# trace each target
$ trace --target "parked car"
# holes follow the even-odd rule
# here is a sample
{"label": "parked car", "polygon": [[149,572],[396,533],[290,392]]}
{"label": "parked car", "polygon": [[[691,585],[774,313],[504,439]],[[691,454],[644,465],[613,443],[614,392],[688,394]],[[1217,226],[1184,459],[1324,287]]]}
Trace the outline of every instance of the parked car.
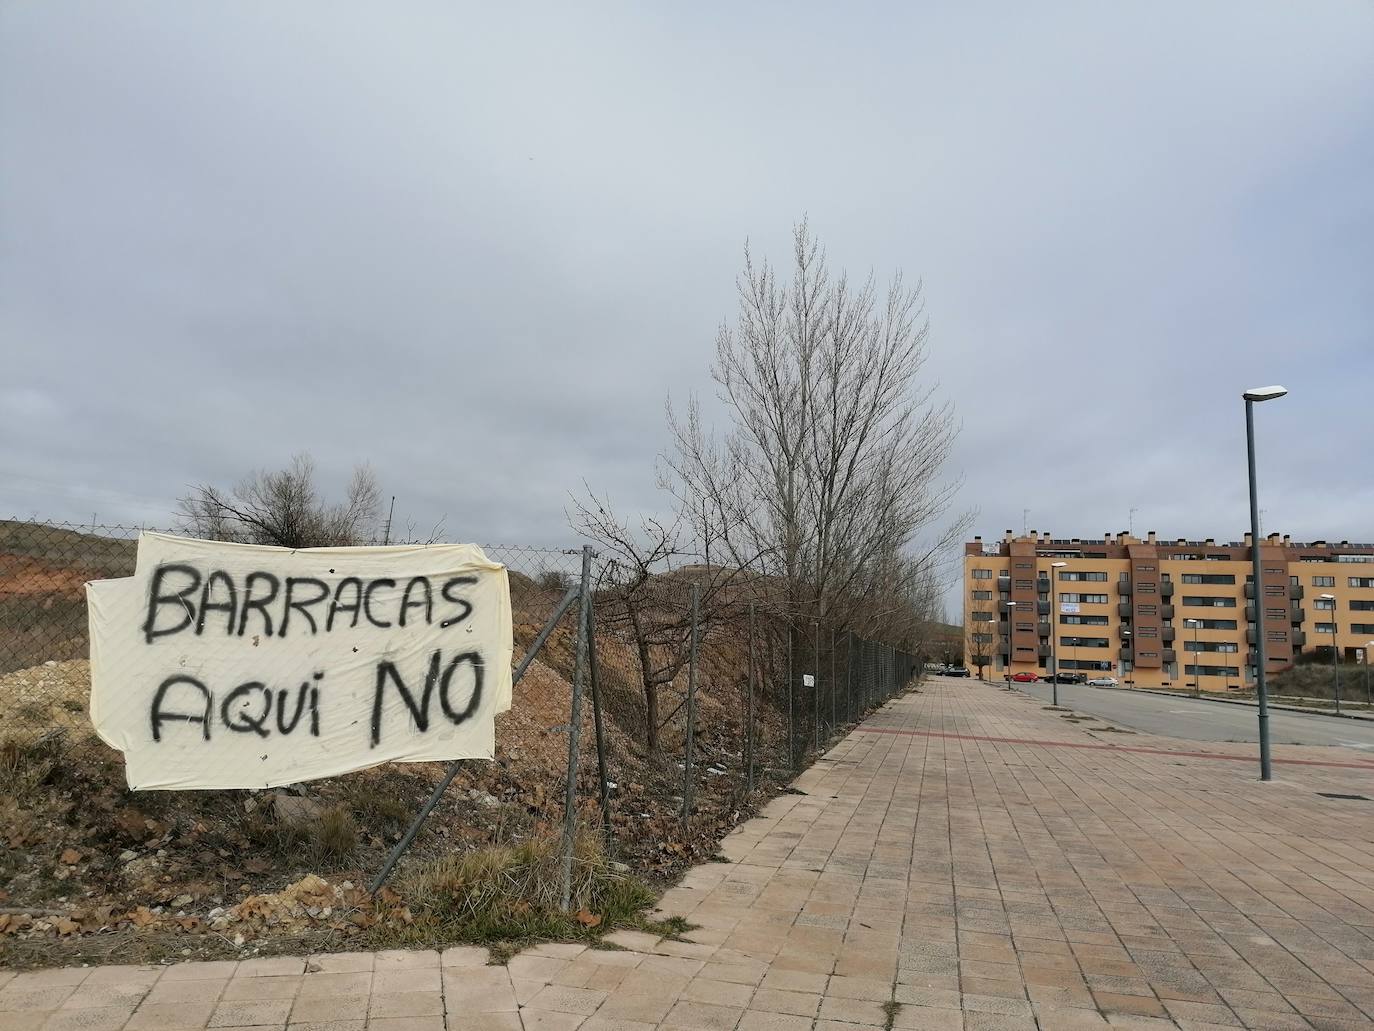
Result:
{"label": "parked car", "polygon": [[[1067,685],[1078,684],[1083,684],[1087,679],[1086,675],[1082,673],[1068,672],[1060,672],[1058,675],[1058,683]],[[1055,679],[1055,674],[1048,674],[1040,678],[1044,683],[1053,683]]]}
{"label": "parked car", "polygon": [[1111,676],[1102,676],[1091,679],[1087,681],[1087,686],[1100,687],[1115,687],[1119,685],[1117,679]]}
{"label": "parked car", "polygon": [[943,675],[954,677],[962,677],[966,678],[971,676],[970,672],[965,666],[949,666],[944,669]]}
{"label": "parked car", "polygon": [[1035,682],[1039,679],[1036,674],[1026,671],[1022,671],[1013,675],[1010,679],[1015,682]]}

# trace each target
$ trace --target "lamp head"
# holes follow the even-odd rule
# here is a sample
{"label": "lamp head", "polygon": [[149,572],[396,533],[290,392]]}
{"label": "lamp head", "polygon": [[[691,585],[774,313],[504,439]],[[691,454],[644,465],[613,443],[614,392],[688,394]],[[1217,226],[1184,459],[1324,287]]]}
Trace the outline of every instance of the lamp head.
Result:
{"label": "lamp head", "polygon": [[1244,400],[1252,402],[1260,402],[1274,399],[1284,396],[1288,392],[1285,387],[1278,385],[1271,385],[1247,390],[1243,395]]}
{"label": "lamp head", "polygon": [[1326,600],[1333,601],[1335,600],[1335,596],[1329,593],[1325,593],[1318,596],[1319,600]]}

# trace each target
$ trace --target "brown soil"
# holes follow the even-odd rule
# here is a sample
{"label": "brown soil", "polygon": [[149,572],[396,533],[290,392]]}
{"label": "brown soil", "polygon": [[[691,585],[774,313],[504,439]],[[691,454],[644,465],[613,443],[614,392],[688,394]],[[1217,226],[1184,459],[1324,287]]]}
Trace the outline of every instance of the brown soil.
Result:
{"label": "brown soil", "polygon": [[[0,676],[0,858],[0,964],[44,964],[134,956],[241,954],[240,950],[326,949],[364,946],[382,921],[405,918],[405,901],[389,894],[376,900],[362,890],[444,771],[439,764],[392,765],[276,791],[130,792],[125,786],[122,758],[95,737],[88,718],[89,668],[85,659],[48,659]],[[616,784],[611,804],[609,857],[654,882],[665,883],[690,863],[711,857],[724,833],[782,785],[784,771],[760,777],[760,790],[746,798],[741,767],[743,645],[723,630],[702,643],[691,820],[682,820],[685,673],[662,691],[663,755],[649,756],[643,750],[637,663],[625,642],[599,636],[609,777]],[[574,642],[567,618],[516,688],[513,710],[497,718],[497,754],[494,763],[467,763],[424,827],[402,867],[452,852],[557,832],[562,819]],[[77,591],[84,573],[42,568],[26,557],[2,556],[4,590],[19,586],[33,601]],[[531,641],[559,595],[514,576],[517,655]],[[590,702],[583,709],[578,789],[582,819],[599,821],[595,735]],[[773,743],[772,762],[786,732],[780,715],[766,709],[758,739]]]}

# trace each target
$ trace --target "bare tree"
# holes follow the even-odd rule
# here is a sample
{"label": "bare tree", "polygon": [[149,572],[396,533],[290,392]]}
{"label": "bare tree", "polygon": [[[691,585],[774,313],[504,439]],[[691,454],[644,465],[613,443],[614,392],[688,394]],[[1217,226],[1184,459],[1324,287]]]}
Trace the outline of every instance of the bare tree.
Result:
{"label": "bare tree", "polygon": [[698,591],[698,640],[731,612],[731,589],[745,573],[738,565],[716,565],[711,560],[711,522],[679,516],[668,522],[645,516],[635,528],[614,513],[608,499],[598,499],[588,487],[585,499],[574,498],[569,520],[573,529],[594,541],[604,561],[597,576],[598,596],[610,602],[598,605],[597,618],[601,624],[628,637],[637,655],[646,714],[645,747],[652,753],[660,750],[660,731],[670,718],[661,714],[660,691],[676,679],[688,660],[692,625],[688,591],[694,582]]}
{"label": "bare tree", "polygon": [[977,668],[979,680],[983,679],[985,668],[991,664],[996,638],[996,619],[990,602],[969,602],[965,613],[964,644],[967,661]]}
{"label": "bare tree", "polygon": [[365,464],[355,467],[342,501],[330,503],[322,497],[316,483],[314,463],[308,454],[297,454],[284,469],[273,471],[261,470],[247,477],[229,491],[212,485],[196,485],[178,504],[181,528],[201,538],[297,548],[362,544],[376,536],[382,496],[373,473]]}
{"label": "bare tree", "polygon": [[919,286],[908,288],[898,274],[881,295],[872,276],[856,287],[844,274],[832,275],[819,245],[804,222],[794,229],[790,282],[781,282],[768,262],[756,265],[747,247],[736,322],[720,329],[712,372],[733,424],[719,441],[703,426],[699,405],[690,401],[684,415],[668,412],[676,443],[660,474],[685,510],[711,513],[721,527],[719,540],[737,564],[759,555],[763,573],[784,583],[788,612],[855,624],[911,598],[908,585],[932,567],[966,529],[967,517],[940,528],[959,481],[941,478],[957,429],[950,405],[935,400],[935,387],[920,377],[928,355],[928,333]]}

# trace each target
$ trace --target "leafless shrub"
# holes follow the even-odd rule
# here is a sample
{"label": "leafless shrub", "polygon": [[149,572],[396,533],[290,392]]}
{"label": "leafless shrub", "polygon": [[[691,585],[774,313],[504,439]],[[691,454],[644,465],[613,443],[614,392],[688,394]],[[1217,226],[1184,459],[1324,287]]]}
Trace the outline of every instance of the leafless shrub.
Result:
{"label": "leafless shrub", "polygon": [[382,496],[374,474],[365,464],[355,468],[343,500],[332,504],[323,498],[316,483],[313,458],[298,453],[284,470],[255,472],[229,491],[212,485],[198,485],[179,501],[180,528],[194,536],[210,539],[295,548],[358,545],[376,537]]}

